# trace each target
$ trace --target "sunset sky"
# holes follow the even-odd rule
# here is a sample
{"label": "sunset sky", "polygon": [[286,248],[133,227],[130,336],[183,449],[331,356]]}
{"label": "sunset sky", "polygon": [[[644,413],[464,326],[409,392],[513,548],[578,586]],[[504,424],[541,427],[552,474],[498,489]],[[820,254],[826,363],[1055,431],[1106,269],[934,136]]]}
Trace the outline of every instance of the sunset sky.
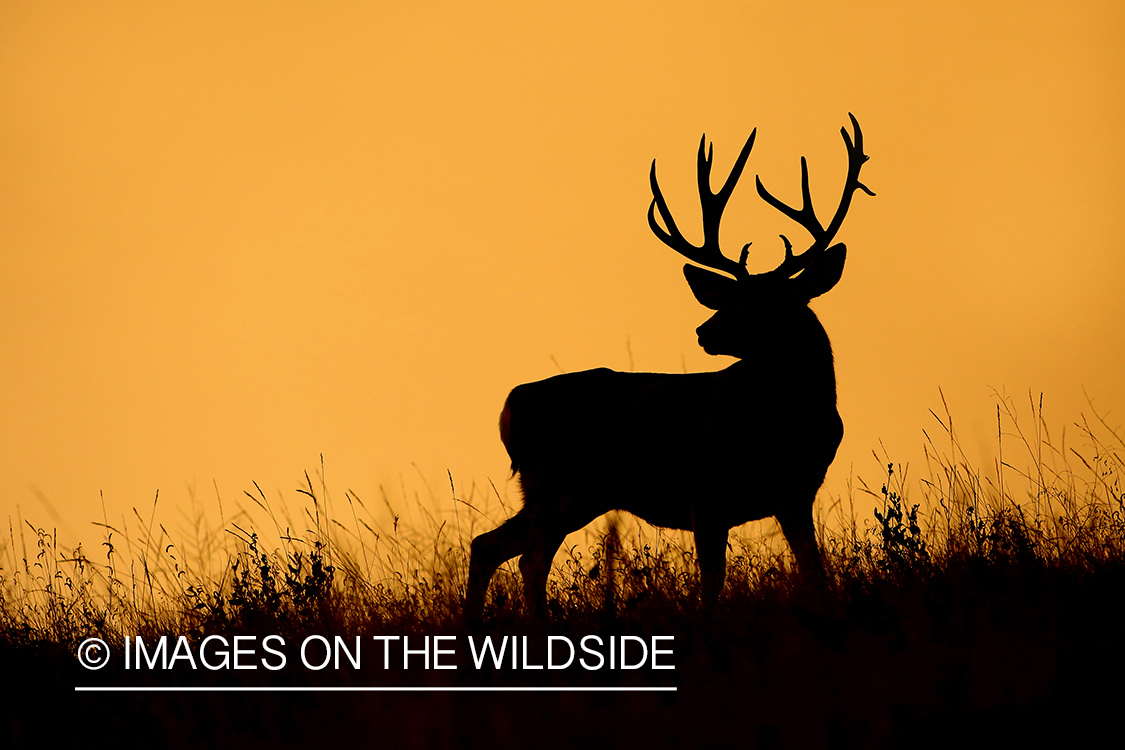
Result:
{"label": "sunset sky", "polygon": [[700,237],[694,154],[702,133],[715,143],[716,173],[724,175],[753,127],[758,139],[722,227],[728,256],[752,240],[751,269],[766,270],[781,261],[780,233],[804,240],[803,231],[756,197],[754,174],[785,201],[800,202],[800,156],[808,156],[813,198],[823,218],[834,210],[847,165],[840,127],[855,113],[870,157],[862,179],[878,196],[857,195],[840,235],[849,253],[840,285],[812,304],[833,341],[845,438],[821,497],[841,495],[850,472],[878,483],[880,442],[894,460],[922,466],[923,428],[934,435],[943,391],[969,457],[987,469],[996,457],[995,389],[1026,405],[1029,392],[1043,395],[1048,425],[1060,429],[1092,406],[1114,426],[1125,421],[1125,8],[1120,2],[756,3],[484,2],[0,3],[0,510],[77,539],[96,537],[103,495],[111,519],[159,499],[171,527],[191,496],[237,500],[256,481],[268,495],[289,494],[325,462],[329,490],[367,497],[429,491],[451,512],[446,471],[461,488],[507,482],[508,463],[495,426],[505,395],[515,384],[594,367],[676,372],[718,369],[731,362],[700,351],[693,331],[709,314],[692,298],[681,273],[682,259],[652,236],[646,222],[651,159],[684,234]]}

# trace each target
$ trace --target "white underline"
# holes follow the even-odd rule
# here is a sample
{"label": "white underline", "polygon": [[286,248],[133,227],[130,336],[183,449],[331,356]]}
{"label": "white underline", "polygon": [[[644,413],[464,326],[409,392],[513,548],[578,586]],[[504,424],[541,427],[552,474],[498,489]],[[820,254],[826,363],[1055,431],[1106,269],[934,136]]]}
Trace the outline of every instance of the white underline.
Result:
{"label": "white underline", "polygon": [[677,687],[608,687],[590,686],[544,687],[493,686],[427,687],[408,686],[398,687],[370,686],[302,686],[298,687],[282,686],[274,687],[236,686],[192,687],[159,686],[75,686],[75,692],[274,692],[677,692]]}

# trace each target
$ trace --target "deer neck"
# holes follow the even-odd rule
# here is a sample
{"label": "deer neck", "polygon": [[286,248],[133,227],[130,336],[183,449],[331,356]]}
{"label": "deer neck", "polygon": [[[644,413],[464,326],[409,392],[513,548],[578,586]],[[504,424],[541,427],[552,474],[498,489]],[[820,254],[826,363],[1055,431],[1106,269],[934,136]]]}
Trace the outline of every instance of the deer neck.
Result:
{"label": "deer neck", "polygon": [[836,388],[833,353],[828,335],[811,309],[806,309],[795,326],[784,334],[748,345],[742,357],[724,371],[740,382],[740,386],[761,393],[762,388],[781,398],[792,398],[820,404],[836,404]]}

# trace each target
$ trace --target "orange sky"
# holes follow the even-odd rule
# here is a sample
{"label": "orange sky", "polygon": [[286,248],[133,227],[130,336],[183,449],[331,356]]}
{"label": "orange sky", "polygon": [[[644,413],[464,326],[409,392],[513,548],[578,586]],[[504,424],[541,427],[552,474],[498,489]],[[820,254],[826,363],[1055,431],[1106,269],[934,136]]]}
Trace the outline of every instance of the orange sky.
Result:
{"label": "orange sky", "polygon": [[840,494],[850,469],[877,482],[879,440],[896,460],[917,463],[943,388],[971,458],[988,467],[995,452],[993,387],[1018,397],[1044,392],[1048,421],[1061,427],[1087,408],[1083,388],[1115,425],[1125,409],[1125,211],[1125,8],[1119,2],[753,3],[237,3],[1,3],[0,24],[0,510],[89,539],[103,492],[112,518],[159,495],[167,516],[188,505],[189,487],[235,500],[256,481],[269,493],[291,493],[324,454],[330,489],[377,498],[379,485],[413,491],[426,479],[444,503],[447,469],[460,486],[505,482],[508,467],[495,423],[506,392],[517,383],[600,365],[658,371],[713,370],[728,363],[699,351],[693,329],[708,316],[685,287],[679,257],[652,236],[646,224],[649,163],[657,156],[665,193],[689,238],[698,236],[693,153],[702,131],[715,141],[717,172],[725,173],[747,133],[757,126],[757,144],[723,226],[728,254],[753,239],[759,269],[780,261],[779,232],[800,232],[754,195],[754,173],[786,201],[799,200],[799,156],[809,156],[813,195],[823,216],[833,209],[847,164],[839,130],[855,112],[871,156],[862,178],[879,196],[858,195],[839,238],[850,248],[842,282],[814,305],[834,344],[845,438],[825,490]]}

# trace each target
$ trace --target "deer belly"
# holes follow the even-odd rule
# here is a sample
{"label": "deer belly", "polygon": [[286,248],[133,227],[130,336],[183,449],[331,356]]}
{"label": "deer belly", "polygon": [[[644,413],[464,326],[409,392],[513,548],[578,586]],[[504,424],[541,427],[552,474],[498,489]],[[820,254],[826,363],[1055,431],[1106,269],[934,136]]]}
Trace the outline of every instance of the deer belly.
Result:
{"label": "deer belly", "polygon": [[691,482],[659,481],[638,481],[631,487],[618,487],[615,499],[617,508],[628,512],[655,526],[674,529],[693,530],[695,517],[700,514],[731,527],[770,516],[776,512],[774,506],[775,496],[768,494],[748,493],[745,477],[708,477],[701,471]]}

